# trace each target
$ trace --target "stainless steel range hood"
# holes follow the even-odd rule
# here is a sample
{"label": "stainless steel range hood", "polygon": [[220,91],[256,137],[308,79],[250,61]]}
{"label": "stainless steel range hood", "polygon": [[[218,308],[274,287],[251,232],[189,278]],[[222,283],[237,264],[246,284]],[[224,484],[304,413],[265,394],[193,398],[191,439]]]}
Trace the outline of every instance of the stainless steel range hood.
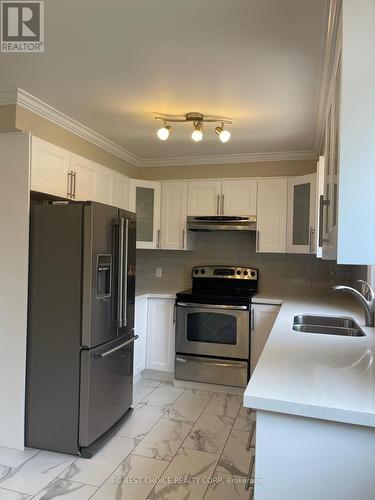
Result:
{"label": "stainless steel range hood", "polygon": [[187,229],[193,231],[256,231],[256,216],[189,216],[187,219]]}

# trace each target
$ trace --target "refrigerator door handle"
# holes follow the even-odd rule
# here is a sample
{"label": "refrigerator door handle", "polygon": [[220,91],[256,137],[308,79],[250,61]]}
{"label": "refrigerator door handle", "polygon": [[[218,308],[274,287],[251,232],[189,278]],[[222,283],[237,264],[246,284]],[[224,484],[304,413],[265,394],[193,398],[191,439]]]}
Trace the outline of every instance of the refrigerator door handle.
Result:
{"label": "refrigerator door handle", "polygon": [[139,336],[138,335],[134,335],[131,339],[118,346],[107,351],[106,352],[97,354],[96,357],[101,359],[104,358],[105,358],[127,346],[134,342],[135,340],[139,338]]}
{"label": "refrigerator door handle", "polygon": [[124,271],[123,267],[124,263],[124,225],[125,221],[124,218],[120,218],[118,226],[119,226],[118,239],[118,283],[117,306],[117,324],[120,329],[123,325],[123,277]]}
{"label": "refrigerator door handle", "polygon": [[127,326],[127,312],[128,290],[128,261],[129,239],[129,220],[125,218],[125,239],[123,257],[124,255],[123,284],[123,304],[122,308],[123,314],[123,322],[122,326]]}

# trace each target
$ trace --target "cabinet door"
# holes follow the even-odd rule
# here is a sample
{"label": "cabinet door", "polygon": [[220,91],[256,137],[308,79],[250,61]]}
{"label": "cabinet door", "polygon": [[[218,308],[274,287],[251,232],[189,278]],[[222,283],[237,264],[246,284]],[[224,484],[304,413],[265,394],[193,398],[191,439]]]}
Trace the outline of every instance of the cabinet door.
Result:
{"label": "cabinet door", "polygon": [[70,169],[70,163],[71,153],[59,147],[33,136],[31,146],[31,189],[37,191],[63,197],[67,197],[70,189],[68,185],[68,173]]}
{"label": "cabinet door", "polygon": [[297,253],[312,254],[316,253],[315,236],[316,232],[315,221],[316,199],[316,174],[303,176],[288,178],[288,198],[287,249],[288,253]]}
{"label": "cabinet door", "polygon": [[126,176],[120,173],[116,173],[115,182],[115,206],[125,210],[130,210],[129,203],[129,197],[130,179]]}
{"label": "cabinet door", "polygon": [[173,299],[154,299],[149,299],[148,312],[147,344],[146,355],[146,368],[156,370],[170,372],[174,372],[174,362],[175,348],[174,344],[175,336],[174,312],[175,302]]}
{"label": "cabinet door", "polygon": [[268,178],[258,180],[257,228],[257,240],[256,244],[257,252],[269,252],[282,253],[286,252],[287,213],[287,178]]}
{"label": "cabinet door", "polygon": [[251,346],[251,374],[253,372],[264,348],[280,309],[280,306],[275,305],[257,304],[253,304],[252,307]]}
{"label": "cabinet door", "polygon": [[91,200],[98,201],[98,164],[92,161],[72,153],[71,158],[71,168],[75,174],[74,199],[82,201]]}
{"label": "cabinet door", "polygon": [[116,206],[115,192],[116,176],[116,172],[108,168],[98,165],[97,168],[97,201],[113,206]]}
{"label": "cabinet door", "polygon": [[240,179],[238,180],[228,180],[222,182],[222,207],[221,211],[223,215],[232,215],[236,216],[247,215],[256,215],[257,207],[257,180],[252,180]]}
{"label": "cabinet door", "polygon": [[135,341],[134,346],[134,378],[136,379],[146,367],[146,354],[147,332],[147,316],[148,298],[135,298],[135,334],[140,337]]}
{"label": "cabinet door", "polygon": [[130,210],[136,212],[137,228],[137,248],[151,249],[160,248],[160,210],[161,186],[160,182],[143,181],[136,179],[131,179],[130,184]]}
{"label": "cabinet door", "polygon": [[188,184],[188,216],[212,216],[220,214],[221,206],[221,181],[211,180],[201,180],[197,181],[190,181]]}
{"label": "cabinet door", "polygon": [[186,239],[187,204],[188,182],[172,181],[174,182],[162,182],[161,224],[161,249],[172,249],[183,250],[187,248]]}
{"label": "cabinet door", "polygon": [[334,97],[328,112],[325,129],[325,142],[324,155],[325,159],[324,182],[324,200],[322,208],[323,215],[322,258],[328,260],[336,260],[337,256],[337,232],[338,210],[338,187],[339,165],[339,138],[340,116],[341,77],[340,64],[336,76],[336,85]]}

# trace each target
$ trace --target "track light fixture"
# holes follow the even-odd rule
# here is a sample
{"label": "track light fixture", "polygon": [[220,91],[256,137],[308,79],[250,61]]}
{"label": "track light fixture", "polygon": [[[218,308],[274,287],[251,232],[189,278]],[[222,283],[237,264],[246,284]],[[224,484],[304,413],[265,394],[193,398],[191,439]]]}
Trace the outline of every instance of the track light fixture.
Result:
{"label": "track light fixture", "polygon": [[224,123],[222,123],[221,127],[219,126],[215,128],[215,131],[218,136],[219,134],[219,138],[222,143],[225,143],[229,141],[231,137],[231,133],[227,130],[224,129]]}
{"label": "track light fixture", "polygon": [[168,139],[171,131],[172,129],[172,127],[168,125],[164,122],[164,126],[157,131],[157,135],[160,140],[164,141]]}
{"label": "track light fixture", "polygon": [[194,129],[191,136],[194,141],[197,142],[202,141],[203,137],[203,123],[201,122],[194,122]]}
{"label": "track light fixture", "polygon": [[218,122],[222,125],[215,128],[215,132],[219,137],[220,141],[224,143],[228,142],[231,137],[231,133],[227,130],[224,129],[225,124],[231,124],[233,119],[216,116],[210,116],[195,112],[190,112],[183,115],[163,115],[159,114],[155,115],[155,119],[163,121],[163,127],[156,132],[159,139],[164,141],[168,139],[172,128],[167,122],[193,122],[194,129],[191,135],[192,139],[196,142],[202,141],[203,137],[203,122],[211,122],[213,123]]}

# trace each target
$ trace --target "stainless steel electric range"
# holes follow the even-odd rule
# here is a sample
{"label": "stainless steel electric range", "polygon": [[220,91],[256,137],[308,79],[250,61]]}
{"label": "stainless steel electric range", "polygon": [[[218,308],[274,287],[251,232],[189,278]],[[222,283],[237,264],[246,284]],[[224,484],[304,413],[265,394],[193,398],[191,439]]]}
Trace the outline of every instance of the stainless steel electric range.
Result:
{"label": "stainless steel electric range", "polygon": [[249,379],[250,369],[251,299],[257,293],[258,277],[257,269],[245,267],[221,266],[205,266],[203,267],[194,267],[192,271],[192,289],[187,290],[177,293],[176,306],[176,338],[175,379],[217,384],[245,387]]}

